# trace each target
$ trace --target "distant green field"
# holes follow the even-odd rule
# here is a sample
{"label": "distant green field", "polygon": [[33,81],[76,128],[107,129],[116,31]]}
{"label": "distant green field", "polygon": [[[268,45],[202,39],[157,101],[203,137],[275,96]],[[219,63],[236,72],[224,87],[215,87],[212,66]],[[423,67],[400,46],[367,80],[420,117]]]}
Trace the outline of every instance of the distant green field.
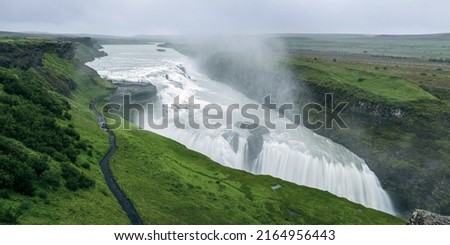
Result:
{"label": "distant green field", "polygon": [[278,35],[277,38],[282,38],[285,42],[288,50],[311,50],[325,52],[333,52],[351,54],[358,54],[393,57],[413,58],[417,58],[425,60],[434,59],[441,59],[450,58],[450,45],[448,44],[450,40],[450,34],[422,35],[355,35],[311,34],[294,34],[292,35]]}
{"label": "distant green field", "polygon": [[435,97],[418,86],[402,77],[394,76],[380,68],[376,68],[367,69],[367,67],[360,67],[356,64],[349,65],[336,62],[332,62],[316,61],[312,59],[289,59],[288,64],[296,75],[296,79],[310,81],[331,89],[336,90],[344,91],[362,99],[391,104],[428,100],[435,100]]}

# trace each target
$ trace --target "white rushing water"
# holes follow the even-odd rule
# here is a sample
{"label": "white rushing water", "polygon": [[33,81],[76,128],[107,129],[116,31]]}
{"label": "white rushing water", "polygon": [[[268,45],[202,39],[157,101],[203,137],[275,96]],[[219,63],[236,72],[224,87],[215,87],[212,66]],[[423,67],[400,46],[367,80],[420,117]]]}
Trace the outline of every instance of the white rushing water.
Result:
{"label": "white rushing water", "polygon": [[[249,121],[242,117],[238,110],[234,110],[231,123],[225,119],[211,120],[211,123],[219,122],[223,125],[217,129],[208,129],[202,124],[203,116],[202,110],[195,110],[195,122],[201,125],[199,130],[189,127],[187,110],[180,110],[180,121],[187,125],[185,129],[175,127],[172,110],[169,110],[169,128],[156,130],[148,126],[144,129],[153,131],[182,143],[191,149],[197,151],[226,166],[251,172],[255,174],[267,174],[295,183],[328,191],[334,194],[375,209],[394,214],[395,212],[389,197],[382,188],[376,176],[368,167],[363,160],[344,147],[303,127],[292,130],[286,130],[284,125],[290,122],[273,114],[272,120],[277,126],[274,130],[261,127],[256,130],[251,130],[239,127],[240,123]],[[105,50],[109,55],[88,64],[104,78],[118,81],[141,82],[150,82],[158,88],[158,104],[173,104],[175,96],[179,96],[181,103],[187,103],[189,96],[195,96],[195,102],[203,107],[213,102],[225,110],[232,104],[244,105],[249,103],[258,104],[227,85],[214,81],[199,73],[186,57],[169,48],[164,52],[158,52],[156,45],[105,45]],[[262,118],[262,110],[252,110],[250,112]],[[210,113],[215,114],[213,109]]]}

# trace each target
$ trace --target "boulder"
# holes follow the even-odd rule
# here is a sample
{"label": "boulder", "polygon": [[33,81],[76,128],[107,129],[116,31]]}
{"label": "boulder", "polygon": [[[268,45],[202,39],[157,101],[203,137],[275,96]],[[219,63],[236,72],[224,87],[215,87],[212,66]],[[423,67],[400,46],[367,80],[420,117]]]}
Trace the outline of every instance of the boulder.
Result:
{"label": "boulder", "polygon": [[416,209],[413,213],[408,222],[408,225],[450,225],[450,216],[445,216],[437,214],[424,210]]}

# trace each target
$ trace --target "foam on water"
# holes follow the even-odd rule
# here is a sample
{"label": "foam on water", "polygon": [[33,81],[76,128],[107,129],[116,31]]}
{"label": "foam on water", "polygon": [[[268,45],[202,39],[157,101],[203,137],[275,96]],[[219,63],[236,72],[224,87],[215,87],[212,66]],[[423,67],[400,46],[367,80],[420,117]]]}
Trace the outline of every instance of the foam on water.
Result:
{"label": "foam on water", "polygon": [[[376,176],[369,168],[363,160],[344,147],[303,127],[286,131],[284,125],[290,122],[285,119],[281,119],[276,115],[272,115],[272,120],[277,125],[276,129],[269,129],[267,133],[258,135],[235,125],[246,121],[238,111],[233,111],[231,122],[229,119],[211,120],[211,123],[219,122],[223,125],[217,129],[208,129],[201,123],[204,116],[201,110],[195,110],[195,122],[201,125],[199,130],[189,127],[187,110],[179,110],[179,121],[186,125],[185,130],[175,127],[173,110],[169,110],[169,126],[165,129],[157,130],[149,127],[145,128],[175,140],[196,151],[203,153],[215,161],[232,168],[241,169],[257,174],[268,174],[295,183],[328,191],[334,194],[375,209],[394,214],[394,208],[388,195],[382,188]],[[186,57],[170,49],[165,52],[158,52],[155,45],[113,45],[104,47],[109,55],[88,64],[99,72],[102,77],[114,80],[123,80],[131,82],[150,82],[158,88],[158,104],[173,104],[175,96],[179,96],[181,103],[187,103],[189,96],[195,96],[195,100],[202,108],[208,104],[214,103],[226,110],[231,103],[242,105],[255,102],[224,84],[214,81],[197,72]],[[250,111],[262,118],[262,110]],[[160,118],[154,123],[160,123]]]}

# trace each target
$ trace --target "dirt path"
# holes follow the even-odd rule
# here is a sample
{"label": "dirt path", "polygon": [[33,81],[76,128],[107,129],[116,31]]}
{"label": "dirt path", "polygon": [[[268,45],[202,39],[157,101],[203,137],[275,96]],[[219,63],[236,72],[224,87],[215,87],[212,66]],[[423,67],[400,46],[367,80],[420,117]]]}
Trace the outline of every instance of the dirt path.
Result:
{"label": "dirt path", "polygon": [[109,188],[118,201],[122,208],[125,212],[133,225],[142,225],[142,222],[135,208],[131,202],[126,196],[120,188],[116,182],[113,175],[108,163],[110,159],[116,150],[116,144],[115,137],[112,131],[107,127],[105,118],[99,113],[95,107],[95,101],[90,103],[89,107],[96,115],[98,119],[100,126],[108,133],[109,137],[109,143],[110,147],[108,151],[105,155],[100,162],[100,166],[106,182]]}

